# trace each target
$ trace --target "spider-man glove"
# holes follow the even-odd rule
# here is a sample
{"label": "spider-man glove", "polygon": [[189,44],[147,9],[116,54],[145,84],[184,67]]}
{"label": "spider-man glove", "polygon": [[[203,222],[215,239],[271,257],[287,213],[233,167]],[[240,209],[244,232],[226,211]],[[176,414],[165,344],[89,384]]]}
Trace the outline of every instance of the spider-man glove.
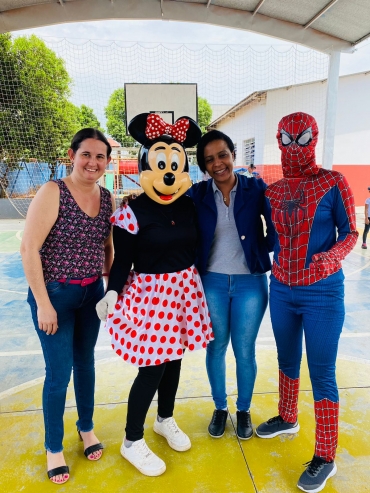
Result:
{"label": "spider-man glove", "polygon": [[330,254],[330,252],[323,252],[321,253],[317,253],[312,256],[312,261],[311,268],[315,269],[321,279],[326,278],[338,271],[341,267],[341,262]]}

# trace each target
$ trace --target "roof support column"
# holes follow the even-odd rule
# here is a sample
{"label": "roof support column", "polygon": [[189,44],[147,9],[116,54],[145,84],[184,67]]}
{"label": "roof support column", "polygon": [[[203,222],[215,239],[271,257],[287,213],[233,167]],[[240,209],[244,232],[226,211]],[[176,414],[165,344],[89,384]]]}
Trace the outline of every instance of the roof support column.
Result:
{"label": "roof support column", "polygon": [[332,169],[334,152],[335,127],[336,119],[337,101],[339,76],[340,60],[340,51],[335,51],[330,54],[329,70],[328,73],[327,85],[326,102],[325,121],[324,134],[323,151],[322,166],[326,169]]}

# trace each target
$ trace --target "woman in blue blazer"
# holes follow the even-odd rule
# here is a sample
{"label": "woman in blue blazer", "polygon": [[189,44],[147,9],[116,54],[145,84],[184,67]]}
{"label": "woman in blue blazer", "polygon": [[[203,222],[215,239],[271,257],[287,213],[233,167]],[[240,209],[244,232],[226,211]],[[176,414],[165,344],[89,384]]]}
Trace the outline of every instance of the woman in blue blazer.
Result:
{"label": "woman in blue blazer", "polygon": [[[226,372],[225,357],[230,338],[236,361],[236,371],[238,392],[237,403],[237,434],[240,439],[248,440],[253,434],[250,412],[250,405],[257,371],[255,353],[255,343],[260,325],[267,306],[268,294],[266,273],[271,267],[269,252],[273,249],[275,233],[271,220],[269,205],[264,195],[266,184],[260,179],[235,174],[233,166],[235,157],[234,145],[229,137],[220,131],[212,130],[203,136],[197,148],[197,156],[198,164],[203,173],[208,172],[211,179],[193,185],[188,193],[193,198],[197,211],[199,224],[200,242],[197,255],[197,265],[202,281],[212,322],[215,340],[207,346],[206,366],[216,409],[213,414],[208,430],[212,437],[219,438],[224,434],[227,416]],[[265,220],[267,234],[265,235],[262,215]]]}

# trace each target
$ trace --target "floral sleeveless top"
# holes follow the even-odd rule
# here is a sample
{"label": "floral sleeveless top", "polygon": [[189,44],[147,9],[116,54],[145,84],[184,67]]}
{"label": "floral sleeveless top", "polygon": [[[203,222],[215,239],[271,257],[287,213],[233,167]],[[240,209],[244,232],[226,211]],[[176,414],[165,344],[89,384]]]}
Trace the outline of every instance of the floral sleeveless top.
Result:
{"label": "floral sleeveless top", "polygon": [[104,243],[111,231],[110,217],[112,213],[112,204],[110,192],[106,188],[100,187],[100,210],[98,215],[93,218],[84,213],[77,204],[63,180],[55,180],[60,190],[60,200],[58,217],[44,243],[40,251],[44,277],[46,283],[64,278],[83,278],[101,274],[104,260]]}

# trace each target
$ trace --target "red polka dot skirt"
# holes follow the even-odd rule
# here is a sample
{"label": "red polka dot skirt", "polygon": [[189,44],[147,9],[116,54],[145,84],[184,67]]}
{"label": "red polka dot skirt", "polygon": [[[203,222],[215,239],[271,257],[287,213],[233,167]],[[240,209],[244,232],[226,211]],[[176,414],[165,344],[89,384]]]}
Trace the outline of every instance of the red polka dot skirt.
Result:
{"label": "red polka dot skirt", "polygon": [[212,327],[201,281],[198,273],[195,267],[191,267],[180,272],[161,274],[147,274],[131,272],[127,282],[117,301],[114,312],[108,315],[106,326],[111,336],[113,350],[126,361],[138,367],[156,365],[182,358],[185,347],[190,351],[206,348],[207,344],[214,339]]}

